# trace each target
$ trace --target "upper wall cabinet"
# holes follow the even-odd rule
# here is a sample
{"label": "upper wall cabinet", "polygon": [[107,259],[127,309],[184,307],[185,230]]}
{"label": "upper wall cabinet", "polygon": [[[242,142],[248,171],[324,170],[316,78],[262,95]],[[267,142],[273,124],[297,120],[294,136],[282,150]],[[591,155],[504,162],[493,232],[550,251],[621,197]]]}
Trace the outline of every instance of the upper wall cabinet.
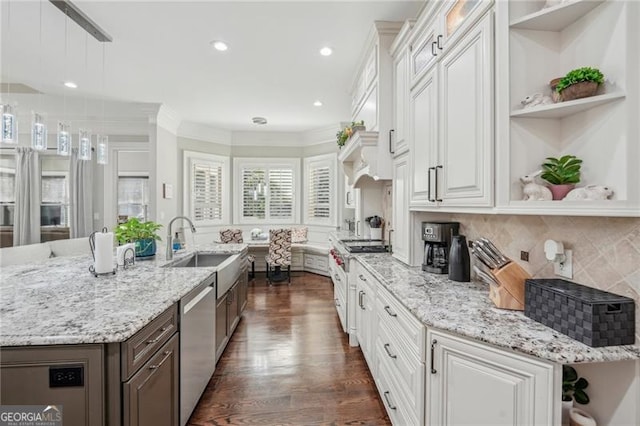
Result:
{"label": "upper wall cabinet", "polygon": [[[484,208],[493,206],[494,88],[494,56],[493,13],[490,9],[491,2],[457,2],[445,4],[423,19],[412,37],[411,58],[410,70],[412,85],[409,101],[409,144],[411,152],[412,178],[410,208],[414,210],[473,208]],[[430,41],[431,58],[425,57],[423,51]],[[463,14],[453,26],[451,13]]]}
{"label": "upper wall cabinet", "polygon": [[[497,71],[498,156],[497,179],[497,209],[505,213],[574,215],[640,216],[640,119],[640,84],[637,76],[640,65],[640,33],[637,26],[640,21],[640,4],[634,1],[607,1],[573,0],[546,9],[542,1],[496,2],[498,52]],[[558,157],[567,154],[575,155],[583,160],[580,186],[601,185],[611,189],[613,193],[609,200],[591,201],[525,201],[520,177],[539,170],[546,157]],[[538,93],[551,96],[550,81],[565,75],[571,70],[586,66],[598,68],[605,75],[605,83],[600,86],[595,96],[524,108],[520,102],[527,96]]]}
{"label": "upper wall cabinet", "polygon": [[352,121],[363,121],[367,131],[356,133],[341,150],[339,157],[349,184],[358,186],[357,182],[360,177],[368,175],[377,179],[392,179],[392,146],[391,135],[393,111],[393,63],[389,50],[392,43],[402,26],[403,22],[376,21],[367,39],[352,88]]}
{"label": "upper wall cabinet", "polygon": [[390,50],[393,60],[393,119],[392,128],[390,131],[391,152],[395,156],[401,155],[408,150],[408,129],[409,77],[409,65],[410,61],[409,54],[409,48],[407,42],[415,21],[407,20],[391,46]]}

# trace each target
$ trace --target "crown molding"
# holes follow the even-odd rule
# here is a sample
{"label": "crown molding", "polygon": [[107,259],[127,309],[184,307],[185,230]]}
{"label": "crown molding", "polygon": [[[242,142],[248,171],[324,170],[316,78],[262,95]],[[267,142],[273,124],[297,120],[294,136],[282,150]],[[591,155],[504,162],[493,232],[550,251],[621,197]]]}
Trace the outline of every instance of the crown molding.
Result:
{"label": "crown molding", "polygon": [[[178,113],[170,108],[163,104],[159,109],[155,120],[155,124],[159,127],[161,127],[173,134],[177,134],[178,127],[180,126],[181,118]],[[152,124],[154,123],[153,116],[149,119]]]}
{"label": "crown molding", "polygon": [[202,141],[225,145],[231,145],[232,139],[232,132],[228,130],[216,128],[202,124],[185,121],[182,121],[179,126],[177,132],[177,136]]}
{"label": "crown molding", "polygon": [[303,132],[302,136],[303,144],[307,146],[317,145],[331,142],[335,142],[336,136],[336,132],[341,128],[340,123],[333,124],[335,125],[330,125],[315,129]]}

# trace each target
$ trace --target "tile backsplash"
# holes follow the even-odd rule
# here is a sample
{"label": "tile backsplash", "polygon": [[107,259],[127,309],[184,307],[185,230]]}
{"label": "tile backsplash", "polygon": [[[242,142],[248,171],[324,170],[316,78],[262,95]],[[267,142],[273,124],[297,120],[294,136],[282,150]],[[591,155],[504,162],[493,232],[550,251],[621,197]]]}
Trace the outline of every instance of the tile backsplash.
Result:
{"label": "tile backsplash", "polygon": [[[453,214],[450,219],[461,223],[460,233],[467,236],[469,240],[483,236],[491,239],[507,256],[516,261],[533,276],[543,278],[554,277],[553,265],[546,260],[543,249],[544,242],[549,238],[562,242],[567,249],[572,249],[574,274],[572,281],[633,298],[636,305],[636,336],[640,335],[640,218],[584,217],[544,216],[520,216]],[[529,251],[529,262],[520,261],[520,251]]]}

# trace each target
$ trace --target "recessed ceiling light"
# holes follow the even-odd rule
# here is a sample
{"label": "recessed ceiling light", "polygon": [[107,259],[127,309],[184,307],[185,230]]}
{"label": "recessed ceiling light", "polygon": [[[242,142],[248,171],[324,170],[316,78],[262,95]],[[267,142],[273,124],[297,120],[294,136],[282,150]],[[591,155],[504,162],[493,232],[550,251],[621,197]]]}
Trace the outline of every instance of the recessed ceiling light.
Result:
{"label": "recessed ceiling light", "polygon": [[228,46],[225,42],[221,41],[215,41],[211,42],[211,44],[216,50],[220,51],[224,51],[228,50]]}
{"label": "recessed ceiling light", "polygon": [[267,119],[263,117],[254,117],[253,116],[252,121],[254,124],[263,125],[267,124]]}
{"label": "recessed ceiling light", "polygon": [[76,89],[78,87],[77,84],[71,81],[66,81],[65,83],[64,81],[64,86],[68,88]]}
{"label": "recessed ceiling light", "polygon": [[331,48],[329,47],[324,47],[320,49],[320,54],[323,56],[330,56],[332,53],[333,52]]}
{"label": "recessed ceiling light", "polygon": [[316,100],[313,104],[314,106],[319,107],[323,105],[323,104],[320,100]]}

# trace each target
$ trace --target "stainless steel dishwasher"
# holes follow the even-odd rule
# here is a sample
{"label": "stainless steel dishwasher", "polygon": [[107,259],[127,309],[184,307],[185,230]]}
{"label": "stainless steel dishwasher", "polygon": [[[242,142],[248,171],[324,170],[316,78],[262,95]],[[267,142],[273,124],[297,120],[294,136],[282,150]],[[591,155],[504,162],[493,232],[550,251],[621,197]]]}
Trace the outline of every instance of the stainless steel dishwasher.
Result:
{"label": "stainless steel dishwasher", "polygon": [[181,323],[180,328],[180,424],[184,426],[187,422],[215,369],[216,357],[215,338],[216,298],[216,274],[215,271],[210,277],[180,300]]}

